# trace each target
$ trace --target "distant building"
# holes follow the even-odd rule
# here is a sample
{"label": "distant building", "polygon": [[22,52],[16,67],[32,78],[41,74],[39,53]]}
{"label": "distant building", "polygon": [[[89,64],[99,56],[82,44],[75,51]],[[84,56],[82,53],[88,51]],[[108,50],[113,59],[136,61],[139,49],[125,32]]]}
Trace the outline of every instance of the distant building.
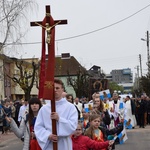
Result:
{"label": "distant building", "polygon": [[112,77],[112,81],[118,83],[118,84],[123,83],[133,83],[133,73],[132,73],[130,68],[125,69],[113,70],[111,72]]}
{"label": "distant building", "polygon": [[123,86],[124,90],[124,92],[131,92],[133,85],[133,73],[132,73],[130,68],[125,68],[127,69],[118,69],[112,70],[110,74],[106,74],[106,77],[109,81],[116,82],[118,85]]}
{"label": "distant building", "polygon": [[105,75],[102,71],[100,66],[93,65],[88,71],[88,73],[91,77],[99,79],[105,78]]}
{"label": "distant building", "polygon": [[108,79],[108,81],[112,81],[112,75],[110,74],[106,74],[106,79]]}

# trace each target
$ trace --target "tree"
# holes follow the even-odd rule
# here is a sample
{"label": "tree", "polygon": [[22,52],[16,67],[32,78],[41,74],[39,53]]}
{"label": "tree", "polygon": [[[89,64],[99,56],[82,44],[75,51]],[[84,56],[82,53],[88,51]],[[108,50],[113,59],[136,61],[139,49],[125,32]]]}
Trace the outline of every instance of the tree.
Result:
{"label": "tree", "polygon": [[72,77],[69,75],[69,71],[68,74],[68,79],[69,83],[73,88],[75,92],[77,97],[81,98],[82,96],[87,97],[89,97],[89,93],[90,87],[89,82],[90,84],[89,80],[89,76],[88,76],[86,71],[80,71],[80,69],[77,73],[77,76],[76,77]]}
{"label": "tree", "polygon": [[148,73],[146,76],[142,76],[140,79],[140,83],[142,90],[142,92],[140,93],[145,92],[149,97],[150,95],[150,76]]}
{"label": "tree", "polygon": [[13,58],[13,62],[14,61],[16,66],[18,70],[18,73],[16,74],[12,74],[12,76],[8,74],[6,74],[7,71],[5,71],[6,77],[7,76],[13,80],[13,82],[17,83],[24,92],[25,94],[25,99],[29,100],[30,98],[30,94],[34,84],[34,82],[38,82],[38,77],[39,63],[35,63],[33,60],[31,63],[21,60],[19,60],[15,58]]}
{"label": "tree", "polygon": [[[26,18],[27,13],[31,12],[28,10],[33,10],[35,9],[31,9],[33,5],[34,7],[36,3],[35,4],[34,0],[1,0],[0,3],[0,31],[1,35],[0,40],[1,42],[0,46],[0,50],[2,50],[5,46],[10,45],[7,43],[12,43],[10,44],[14,45],[19,42],[20,42],[21,38],[24,37],[25,32],[25,22],[23,22]],[[23,31],[20,30],[23,29]]]}
{"label": "tree", "polygon": [[121,91],[119,92],[123,93],[123,89],[124,91],[123,86],[119,86],[116,82],[113,82],[109,81],[109,89],[111,94],[113,94],[114,91],[116,90],[117,91]]}

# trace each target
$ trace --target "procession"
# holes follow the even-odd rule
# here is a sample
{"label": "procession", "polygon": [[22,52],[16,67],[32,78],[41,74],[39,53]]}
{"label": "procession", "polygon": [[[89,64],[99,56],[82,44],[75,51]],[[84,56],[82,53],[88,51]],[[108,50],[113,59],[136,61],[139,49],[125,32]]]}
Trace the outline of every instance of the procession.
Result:
{"label": "procession", "polygon": [[[135,130],[135,128],[144,128],[150,124],[149,116],[150,108],[150,99],[143,95],[137,99],[131,98],[127,95],[125,98],[121,98],[117,93],[113,93],[112,97],[110,98],[105,97],[104,100],[100,99],[100,94],[99,92],[92,94],[92,100],[88,101],[86,97],[80,99],[77,97],[73,99],[72,94],[64,93],[64,86],[61,80],[57,79],[54,80],[55,86],[55,90],[56,112],[50,112],[51,106],[50,102],[41,101],[37,98],[32,98],[28,101],[23,101],[14,103],[11,101],[5,100],[1,106],[1,114],[4,114],[5,118],[1,124],[1,129],[2,133],[6,136],[12,131],[19,139],[17,140],[23,140],[23,149],[25,150],[29,149],[33,150],[48,149],[53,149],[53,142],[56,142],[58,145],[58,149],[63,149],[69,150],[91,149],[115,149],[115,145],[123,144],[128,140],[127,130]],[[52,123],[51,119],[55,119],[57,122],[57,135],[52,134]],[[20,107],[18,112],[18,107]]]}
{"label": "procession", "polygon": [[[85,66],[75,58],[75,55],[71,56],[69,50],[58,55],[59,51],[58,43],[65,40],[72,39],[91,34],[120,23],[148,8],[150,4],[148,4],[131,15],[117,22],[99,29],[79,35],[61,39],[57,39],[57,29],[70,28],[70,18],[66,19],[55,19],[57,14],[55,8],[58,8],[55,2],[39,5],[39,3],[33,0],[21,1],[16,0],[6,1],[0,2],[1,9],[0,24],[2,28],[0,39],[0,102],[0,148],[7,150],[11,149],[34,150],[109,150],[128,149],[128,145],[133,147],[130,149],[149,150],[149,143],[145,144],[143,139],[137,145],[133,139],[134,135],[141,134],[138,138],[144,137],[148,138],[150,119],[150,77],[149,42],[149,32],[147,28],[146,39],[140,39],[146,41],[147,55],[147,59],[144,67],[146,67],[145,72],[142,66],[143,61],[139,53],[139,62],[140,66],[135,67],[127,60],[124,64],[122,58],[117,65],[122,65],[121,69],[114,64],[112,68],[113,60],[108,64],[104,61],[97,63],[91,61],[89,70],[85,67],[89,62]],[[21,43],[21,38],[24,37],[22,30],[27,24],[20,19],[27,18],[29,11],[36,11],[38,5],[43,10],[43,18],[34,17],[34,15],[29,15],[32,19],[26,21],[31,31],[39,31],[33,34],[34,40],[40,36],[40,42],[26,43]],[[40,50],[40,54],[39,58],[34,56],[39,52],[34,50],[32,58],[25,58],[22,56],[17,57],[18,53],[8,54],[8,50],[15,52],[15,47],[19,44],[24,46],[29,44],[31,49],[35,48],[30,45],[35,44]],[[99,55],[98,60],[104,57],[102,49],[100,53],[90,49],[88,49],[84,54],[79,50],[79,57],[85,57],[86,54],[91,53],[90,57],[94,59]],[[108,66],[104,68],[111,68],[109,75],[102,69],[103,63]],[[87,48],[93,47],[94,37],[90,42],[86,41]],[[73,46],[78,49],[82,44],[82,39],[78,44]],[[96,6],[87,1],[88,6]],[[133,69],[137,69],[137,73],[133,74]],[[110,57],[113,57],[113,53],[109,51]],[[122,3],[117,4],[121,9]],[[125,49],[120,56],[124,56]],[[93,4],[100,4],[98,1]],[[69,8],[73,7],[68,3]],[[81,18],[81,14],[76,18]]]}

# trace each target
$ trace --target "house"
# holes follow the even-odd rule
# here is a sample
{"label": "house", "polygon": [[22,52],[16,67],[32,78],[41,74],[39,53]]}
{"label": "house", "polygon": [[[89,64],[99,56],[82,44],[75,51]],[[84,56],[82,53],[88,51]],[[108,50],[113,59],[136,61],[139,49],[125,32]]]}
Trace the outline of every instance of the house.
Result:
{"label": "house", "polygon": [[77,73],[78,75],[79,71],[84,72],[86,72],[86,69],[76,60],[74,56],[70,56],[70,53],[63,53],[59,56],[56,56],[55,61],[56,66],[55,67],[55,77],[61,79],[63,82],[65,86],[65,90],[68,94],[72,94],[74,98],[75,96],[76,98],[76,96],[75,92],[73,88],[70,84],[69,82],[69,78],[70,76],[72,80],[73,80],[77,78]]}
{"label": "house", "polygon": [[[9,99],[14,99],[12,100],[20,99],[24,97],[24,92],[17,83],[13,82],[10,78],[3,74],[4,70],[4,67],[2,66],[5,66],[5,72],[11,76],[12,77],[16,77],[17,79],[20,75],[20,72],[18,67],[16,66],[15,61],[16,60],[25,62],[26,65],[24,67],[27,65],[31,64],[32,61],[37,62],[35,63],[39,62],[39,59],[37,58],[22,59],[20,60],[16,58],[11,58],[6,56],[2,54],[0,54],[0,84],[1,99],[5,99],[3,98],[6,97]],[[73,80],[77,78],[77,73],[78,75],[79,71],[85,71],[87,70],[83,67],[81,65],[75,58],[68,53],[64,53],[60,55],[55,57],[55,77],[61,79],[63,82],[65,86],[65,90],[68,94],[72,94],[74,98],[76,96],[75,92],[73,88],[69,83],[69,77]],[[36,86],[36,84],[35,82],[31,92],[31,96],[37,96],[38,94],[38,90]],[[29,72],[31,68],[29,66],[28,69]]]}
{"label": "house", "polygon": [[[16,61],[17,59],[18,65],[19,66],[19,65],[21,61],[23,62],[21,66],[22,66],[22,69],[27,71],[28,76],[30,73],[31,75],[33,71],[32,62],[38,63],[39,61],[39,59],[37,58],[22,59],[10,58],[14,61],[11,64],[11,77],[20,78],[20,73],[21,75],[20,69],[17,67],[15,59]],[[11,96],[13,100],[24,98],[24,92],[22,88],[21,89],[20,85],[15,82],[14,83],[11,79]],[[32,98],[32,96],[36,96],[38,95],[38,91],[35,80],[33,86],[33,87],[30,94]],[[30,82],[28,79],[29,84],[28,84],[29,86]],[[23,75],[25,73],[23,70]],[[38,69],[37,72],[38,74]]]}
{"label": "house", "polygon": [[11,68],[10,66],[11,62],[12,62],[10,58],[3,54],[0,54],[0,90],[1,94],[0,95],[0,99],[3,100],[5,98],[10,98],[11,96],[11,79],[7,77],[4,73],[5,72],[8,74],[10,74],[10,68]]}
{"label": "house", "polygon": [[[18,67],[16,65],[16,60],[19,61],[24,61],[22,62],[26,63],[22,66],[25,67],[25,64],[29,64],[28,65],[28,71],[30,71],[31,67],[31,61],[33,61],[33,58],[28,60],[27,59],[25,60],[14,58],[9,57],[3,54],[0,54],[0,93],[0,100],[3,100],[4,98],[16,100],[16,99],[20,99],[24,97],[24,92],[16,82],[12,81],[13,80],[9,77],[15,77],[17,79],[20,75],[20,71]],[[33,96],[38,95],[38,88],[37,90],[35,83],[34,85],[31,92],[31,96]],[[40,60],[36,59],[38,58],[34,58],[34,63],[36,60],[36,62]]]}

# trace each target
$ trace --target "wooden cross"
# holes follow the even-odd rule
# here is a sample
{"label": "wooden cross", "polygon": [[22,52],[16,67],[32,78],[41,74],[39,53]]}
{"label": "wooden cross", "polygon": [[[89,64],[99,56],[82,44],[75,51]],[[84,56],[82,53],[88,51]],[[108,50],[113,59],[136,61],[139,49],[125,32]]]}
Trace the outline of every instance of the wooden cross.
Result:
{"label": "wooden cross", "polygon": [[40,26],[44,28],[45,28],[45,29],[47,32],[47,40],[46,40],[48,44],[50,44],[50,40],[49,42],[50,38],[50,33],[51,29],[57,25],[60,25],[67,24],[67,20],[55,20],[53,25],[50,26],[49,20],[50,12],[50,6],[46,6],[46,22],[45,26],[42,26],[42,21],[40,21],[30,22],[30,26]]}
{"label": "wooden cross", "polygon": [[[53,34],[51,35],[51,30],[57,25],[63,24],[67,24],[67,20],[53,20],[54,24],[51,23],[50,18],[51,17],[50,10],[50,6],[46,6],[46,23],[44,27],[43,22],[44,21],[40,21],[32,22],[29,24],[32,26],[41,26],[44,30],[45,28],[45,30],[47,34],[46,42],[48,46],[48,52],[52,51],[54,50],[54,44],[52,43],[53,45],[51,45],[51,36],[54,36]],[[51,99],[51,112],[56,112],[55,104],[55,100],[54,89],[53,80],[52,82],[48,79],[47,81],[47,78],[44,84],[48,83],[52,83],[51,86],[51,88],[47,87],[46,87],[47,89],[45,90],[49,90],[52,89],[50,90],[54,93],[52,94],[48,93],[49,95],[53,95],[53,99]],[[57,135],[56,120],[52,119],[52,133],[56,135]],[[53,142],[53,150],[57,150],[58,149],[57,146],[57,142]],[[53,75],[52,80],[54,79],[54,69],[52,69],[56,66],[55,65],[54,63],[52,67],[51,67],[53,72],[52,75]],[[48,69],[46,70],[49,70],[49,67],[47,67]],[[48,60],[48,62],[51,61],[51,60]],[[47,75],[50,76],[51,76],[51,74]],[[51,58],[54,59],[56,58]],[[52,63],[47,63],[50,64]],[[49,57],[47,58],[49,59]],[[45,37],[45,34],[44,35]]]}

